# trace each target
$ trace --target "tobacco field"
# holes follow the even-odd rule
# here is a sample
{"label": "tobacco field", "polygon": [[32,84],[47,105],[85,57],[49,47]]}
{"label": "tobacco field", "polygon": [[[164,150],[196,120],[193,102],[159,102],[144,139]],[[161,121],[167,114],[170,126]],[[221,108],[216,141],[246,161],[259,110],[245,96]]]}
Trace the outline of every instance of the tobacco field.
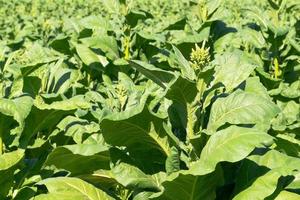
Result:
{"label": "tobacco field", "polygon": [[232,200],[300,200],[300,0],[9,0],[0,0],[0,200]]}

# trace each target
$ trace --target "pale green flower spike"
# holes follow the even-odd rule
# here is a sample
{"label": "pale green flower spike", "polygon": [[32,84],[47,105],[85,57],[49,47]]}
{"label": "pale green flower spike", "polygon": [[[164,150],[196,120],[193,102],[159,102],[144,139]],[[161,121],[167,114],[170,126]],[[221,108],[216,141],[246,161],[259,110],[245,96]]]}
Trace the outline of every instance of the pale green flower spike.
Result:
{"label": "pale green flower spike", "polygon": [[210,61],[210,59],[209,48],[205,48],[205,41],[203,41],[201,49],[196,43],[195,45],[195,49],[192,49],[192,51],[190,55],[190,61],[191,65],[194,69],[195,70],[200,70],[204,68]]}

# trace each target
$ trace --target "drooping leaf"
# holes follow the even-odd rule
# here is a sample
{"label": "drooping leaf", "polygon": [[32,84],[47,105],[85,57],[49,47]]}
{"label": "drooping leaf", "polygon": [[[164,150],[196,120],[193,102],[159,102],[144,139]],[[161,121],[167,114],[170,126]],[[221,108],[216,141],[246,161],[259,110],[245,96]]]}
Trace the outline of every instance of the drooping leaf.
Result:
{"label": "drooping leaf", "polygon": [[50,200],[55,199],[69,200],[73,199],[84,200],[112,200],[113,198],[103,191],[86,182],[81,180],[82,179],[67,177],[58,177],[54,178],[49,178],[37,183],[39,185],[44,185],[48,188],[48,193],[46,194],[41,194],[35,197],[34,196],[34,200],[42,200],[46,199]]}
{"label": "drooping leaf", "polygon": [[76,50],[79,56],[82,60],[84,64],[88,65],[100,63],[102,66],[106,66],[108,63],[107,59],[103,56],[94,52],[88,47],[82,44],[77,44],[76,46]]}
{"label": "drooping leaf", "polygon": [[[26,118],[30,112],[33,102],[32,98],[28,96],[23,96],[12,100],[8,99],[1,98],[0,101],[0,114],[3,114],[7,116],[11,116],[13,117],[15,121],[17,121],[19,125],[18,132],[22,131],[24,127]],[[1,128],[0,127],[1,132],[7,131],[9,130],[1,130]],[[0,133],[3,134],[5,133]]]}
{"label": "drooping leaf", "polygon": [[130,65],[135,68],[141,73],[148,78],[160,86],[165,89],[168,88],[169,84],[175,79],[176,75],[170,72],[157,68],[152,65],[141,61],[135,60],[133,61],[129,61]]}
{"label": "drooping leaf", "polygon": [[223,130],[219,131],[212,135],[203,149],[200,156],[200,159],[194,163],[189,171],[189,173],[196,175],[204,175],[209,173],[213,171],[218,163],[223,161],[232,162],[236,162],[244,158],[251,153],[252,150],[256,147],[261,146],[262,143],[266,141],[271,140],[271,136],[261,131],[250,128],[246,128],[235,126],[231,126]]}
{"label": "drooping leaf", "polygon": [[108,169],[109,167],[110,156],[109,154],[108,147],[102,146],[99,144],[77,144],[73,145],[69,145],[61,146],[56,148],[48,155],[47,159],[43,165],[48,166],[54,165],[57,169],[64,169],[71,172],[73,174],[82,174],[92,172],[99,169]]}

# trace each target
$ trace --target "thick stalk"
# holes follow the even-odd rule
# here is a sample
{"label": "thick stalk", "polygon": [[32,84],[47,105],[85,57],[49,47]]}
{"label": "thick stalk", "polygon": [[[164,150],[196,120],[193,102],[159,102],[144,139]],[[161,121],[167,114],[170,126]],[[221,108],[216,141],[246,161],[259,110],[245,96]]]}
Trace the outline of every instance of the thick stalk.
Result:
{"label": "thick stalk", "polygon": [[0,155],[4,154],[3,153],[3,141],[1,131],[0,133]]}
{"label": "thick stalk", "polygon": [[0,155],[4,154],[3,153],[3,148],[4,150],[3,146],[4,148],[3,139],[3,133],[5,129],[2,127],[4,127],[4,123],[5,119],[4,118],[1,114],[0,112]]}

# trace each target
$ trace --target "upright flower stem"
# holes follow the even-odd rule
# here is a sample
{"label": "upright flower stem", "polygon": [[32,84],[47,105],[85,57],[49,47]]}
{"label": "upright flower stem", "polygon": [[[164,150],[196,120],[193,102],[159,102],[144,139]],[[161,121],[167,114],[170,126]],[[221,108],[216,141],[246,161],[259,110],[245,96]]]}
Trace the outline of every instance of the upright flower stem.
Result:
{"label": "upright flower stem", "polygon": [[0,133],[0,155],[4,154],[3,153],[3,141],[1,131]]}

